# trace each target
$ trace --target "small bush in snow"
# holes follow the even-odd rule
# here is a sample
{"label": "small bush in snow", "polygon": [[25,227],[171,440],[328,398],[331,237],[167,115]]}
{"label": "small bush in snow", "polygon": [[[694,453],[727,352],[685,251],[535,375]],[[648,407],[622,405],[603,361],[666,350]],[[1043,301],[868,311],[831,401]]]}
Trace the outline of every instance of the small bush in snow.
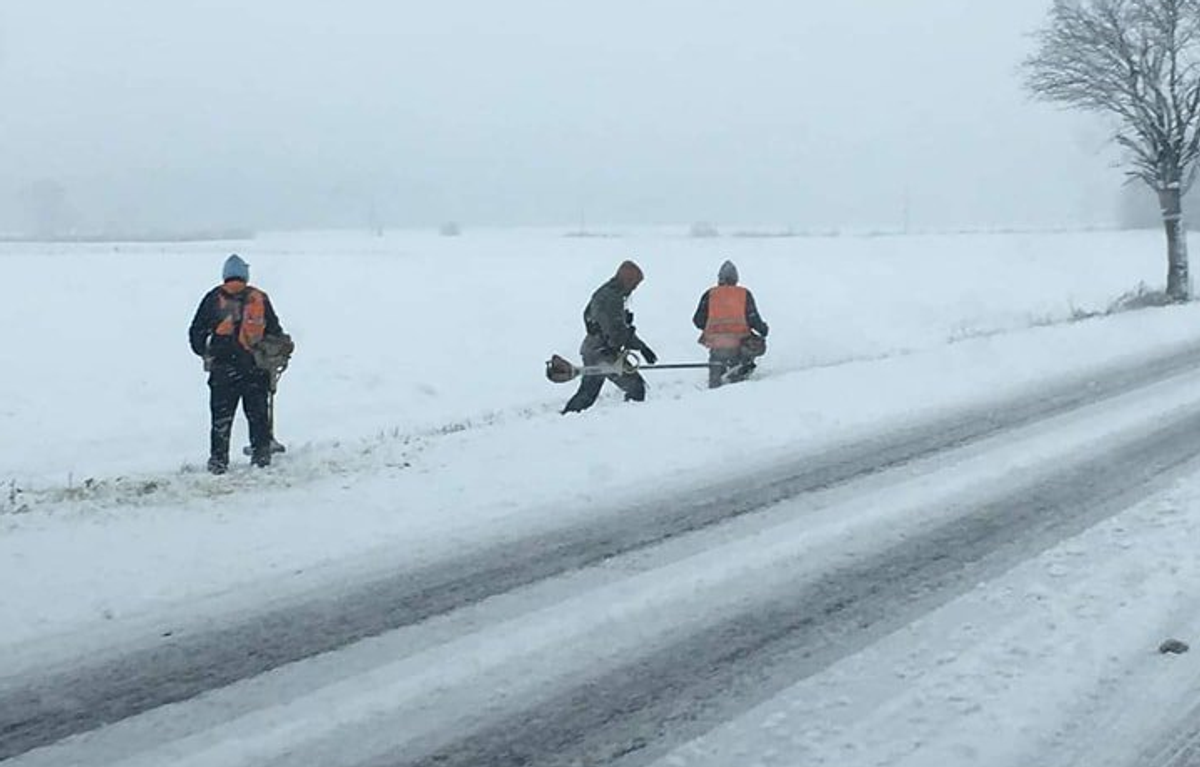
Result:
{"label": "small bush in snow", "polygon": [[1106,314],[1110,314],[1141,309],[1166,306],[1174,302],[1165,290],[1151,290],[1142,282],[1136,288],[1119,296],[1109,304]]}
{"label": "small bush in snow", "polygon": [[15,480],[9,480],[5,489],[5,492],[0,503],[0,513],[24,513],[29,511],[29,505],[22,500],[22,489],[17,485]]}

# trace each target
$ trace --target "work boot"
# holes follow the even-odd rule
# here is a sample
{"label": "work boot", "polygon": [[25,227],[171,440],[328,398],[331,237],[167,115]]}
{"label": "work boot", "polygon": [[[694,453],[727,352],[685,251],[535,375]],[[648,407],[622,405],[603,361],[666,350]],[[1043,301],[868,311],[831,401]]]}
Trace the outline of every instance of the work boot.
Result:
{"label": "work boot", "polygon": [[271,447],[269,445],[264,448],[256,448],[253,452],[251,462],[255,467],[262,468],[270,466],[271,462]]}
{"label": "work boot", "polygon": [[754,362],[745,362],[728,374],[728,380],[731,382],[740,382],[746,380],[757,366]]}
{"label": "work boot", "polygon": [[226,473],[228,469],[228,460],[217,457],[210,457],[207,463],[207,470],[214,475],[221,475]]}

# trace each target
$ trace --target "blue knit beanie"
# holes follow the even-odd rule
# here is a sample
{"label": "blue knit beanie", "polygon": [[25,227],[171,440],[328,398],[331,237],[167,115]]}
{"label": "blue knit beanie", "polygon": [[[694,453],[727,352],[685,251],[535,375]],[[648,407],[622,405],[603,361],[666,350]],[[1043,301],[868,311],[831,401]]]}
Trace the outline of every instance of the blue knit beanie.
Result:
{"label": "blue knit beanie", "polygon": [[245,282],[249,282],[249,264],[236,254],[231,254],[224,264],[222,274],[223,280],[227,281],[233,279]]}

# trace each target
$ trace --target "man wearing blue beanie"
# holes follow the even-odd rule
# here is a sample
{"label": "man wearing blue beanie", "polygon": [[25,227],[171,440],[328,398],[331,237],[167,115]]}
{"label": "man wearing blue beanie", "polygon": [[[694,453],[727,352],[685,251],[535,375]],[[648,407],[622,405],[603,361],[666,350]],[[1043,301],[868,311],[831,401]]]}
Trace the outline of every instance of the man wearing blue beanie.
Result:
{"label": "man wearing blue beanie", "polygon": [[208,470],[214,474],[224,474],[228,469],[231,429],[240,400],[249,424],[252,463],[259,468],[271,465],[272,439],[269,408],[269,398],[274,382],[271,369],[263,364],[261,352],[264,339],[286,337],[267,294],[249,283],[249,264],[234,253],[225,261],[222,271],[223,283],[204,295],[189,329],[189,340],[193,352],[204,359],[204,367],[209,373],[211,424]]}

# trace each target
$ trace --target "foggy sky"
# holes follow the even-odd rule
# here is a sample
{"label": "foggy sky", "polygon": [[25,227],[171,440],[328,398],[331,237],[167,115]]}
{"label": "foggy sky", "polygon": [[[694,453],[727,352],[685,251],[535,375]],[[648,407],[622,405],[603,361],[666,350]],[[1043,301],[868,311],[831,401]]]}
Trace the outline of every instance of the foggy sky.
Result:
{"label": "foggy sky", "polygon": [[0,228],[22,225],[27,185],[48,179],[59,182],[86,227],[246,226],[265,227],[364,225],[373,217],[392,225],[480,224],[685,223],[702,219],[782,227],[899,226],[907,210],[913,227],[1106,223],[1114,219],[1121,173],[1113,168],[1104,121],[1033,102],[1021,91],[1018,64],[1033,45],[1027,34],[1042,24],[1051,0],[832,0],[607,0],[601,4],[556,0],[3,0],[0,17]]}

